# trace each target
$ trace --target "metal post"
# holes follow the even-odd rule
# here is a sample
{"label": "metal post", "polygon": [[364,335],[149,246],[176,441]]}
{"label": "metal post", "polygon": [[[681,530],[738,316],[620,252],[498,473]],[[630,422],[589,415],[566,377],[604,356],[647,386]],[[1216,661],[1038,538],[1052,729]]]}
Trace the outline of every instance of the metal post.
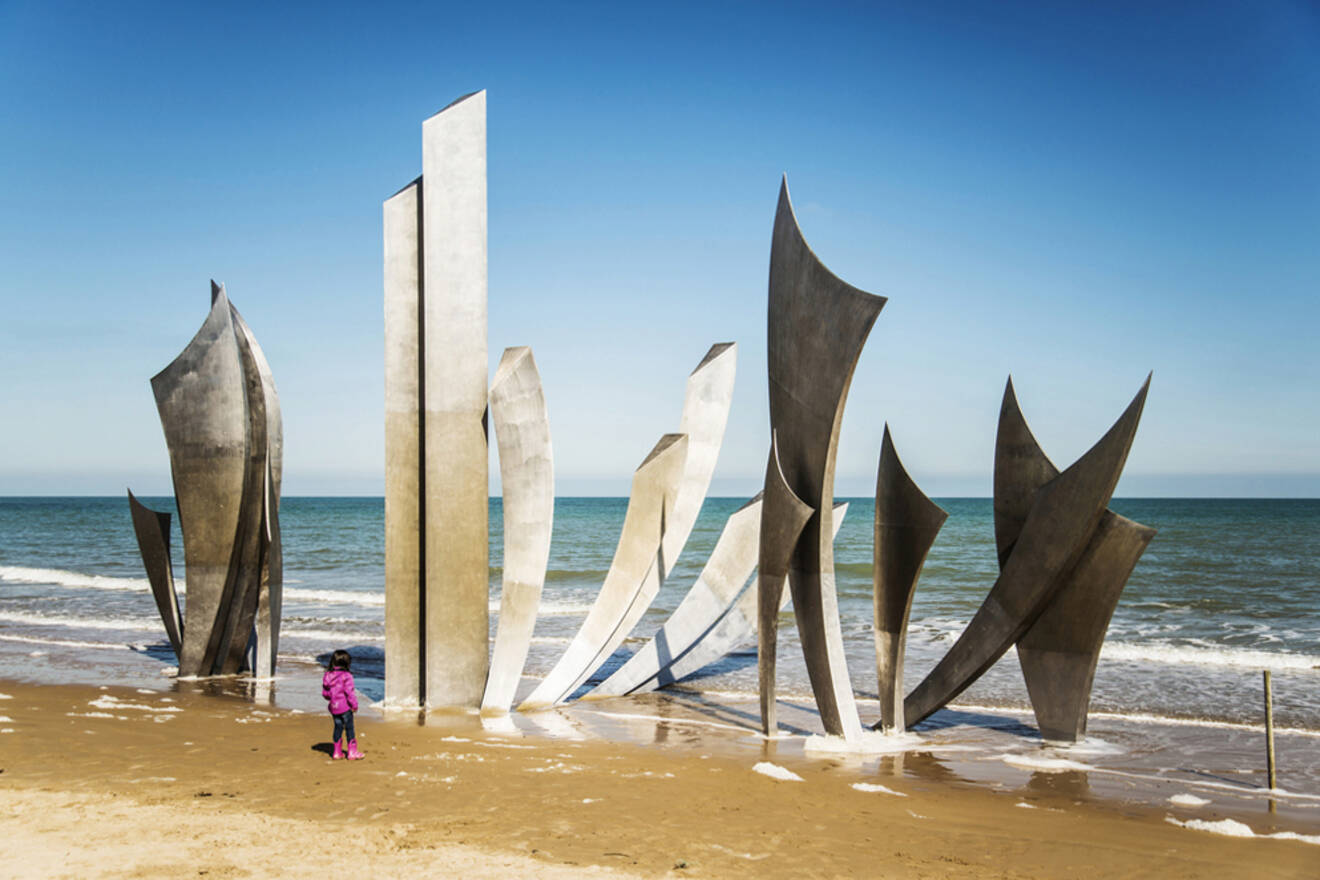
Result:
{"label": "metal post", "polygon": [[1272,704],[1271,672],[1267,669],[1263,673],[1267,758],[1267,769],[1269,788],[1272,790],[1276,788],[1276,774]]}

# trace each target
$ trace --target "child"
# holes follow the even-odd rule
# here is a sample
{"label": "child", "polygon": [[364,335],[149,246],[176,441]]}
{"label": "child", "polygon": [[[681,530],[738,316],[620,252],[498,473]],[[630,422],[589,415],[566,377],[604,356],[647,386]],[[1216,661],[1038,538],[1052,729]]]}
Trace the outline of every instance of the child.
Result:
{"label": "child", "polygon": [[329,703],[328,708],[334,719],[334,750],[331,758],[336,760],[346,757],[340,743],[341,732],[347,734],[347,759],[356,760],[365,757],[357,748],[354,724],[354,713],[358,707],[353,677],[350,671],[351,656],[346,650],[336,650],[332,654],[328,668],[323,677],[323,696]]}

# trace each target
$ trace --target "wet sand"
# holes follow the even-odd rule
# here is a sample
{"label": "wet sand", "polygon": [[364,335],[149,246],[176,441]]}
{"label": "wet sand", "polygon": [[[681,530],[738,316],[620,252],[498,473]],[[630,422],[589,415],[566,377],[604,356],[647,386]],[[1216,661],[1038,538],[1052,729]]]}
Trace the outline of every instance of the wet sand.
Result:
{"label": "wet sand", "polygon": [[[920,772],[920,755],[881,760],[880,771],[859,772],[849,764],[778,751],[774,741],[751,748],[746,739],[678,726],[667,746],[605,741],[565,727],[556,737],[466,716],[433,716],[424,727],[409,718],[359,717],[360,763],[329,760],[329,717],[187,692],[0,683],[0,810],[0,832],[6,842],[0,877],[208,877],[352,875],[502,877],[655,876],[732,877],[1315,877],[1320,870],[1320,847],[1295,840],[1233,838],[1174,826],[1164,810],[1077,800],[1070,792],[1046,787],[988,790]],[[802,777],[786,782],[754,770],[758,764],[771,773]]]}

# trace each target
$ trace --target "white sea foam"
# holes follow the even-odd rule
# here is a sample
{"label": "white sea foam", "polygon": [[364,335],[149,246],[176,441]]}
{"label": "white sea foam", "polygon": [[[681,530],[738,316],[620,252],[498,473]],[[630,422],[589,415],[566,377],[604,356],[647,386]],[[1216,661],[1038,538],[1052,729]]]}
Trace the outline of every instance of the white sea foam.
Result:
{"label": "white sea foam", "polygon": [[174,713],[183,712],[181,708],[174,706],[153,706],[145,704],[130,703],[122,701],[110,695],[104,695],[95,700],[90,701],[88,705],[101,709],[130,710],[144,711],[160,713]]}
{"label": "white sea foam", "polygon": [[8,700],[13,699],[12,695],[5,694],[0,692],[0,700]]}
{"label": "white sea foam", "polygon": [[281,639],[288,637],[304,639],[313,639],[324,642],[352,643],[361,642],[384,642],[383,631],[379,634],[328,629],[314,628],[303,628],[295,626],[281,626]]}
{"label": "white sea foam", "polygon": [[1100,656],[1106,660],[1248,669],[1305,670],[1320,668],[1320,655],[1284,653],[1223,646],[1206,645],[1202,646],[1161,644],[1157,643],[1137,644],[1106,642]]}
{"label": "white sea foam", "polygon": [[0,566],[0,580],[18,583],[45,584],[64,587],[142,592],[151,590],[146,578],[131,578],[94,575],[56,569],[34,568],[11,566]]}
{"label": "white sea foam", "polygon": [[770,762],[760,762],[754,765],[752,769],[756,772],[774,779],[782,781],[804,781],[802,777],[788,769]]}
{"label": "white sea foam", "polygon": [[1208,799],[1203,798],[1187,793],[1182,793],[1168,797],[1168,801],[1176,805],[1187,807],[1201,807],[1212,802]]}
{"label": "white sea foam", "polygon": [[1124,754],[1127,749],[1094,736],[1088,736],[1076,743],[1051,743],[1051,751],[1067,756],[1091,755],[1104,756],[1110,756]]}
{"label": "white sea foam", "polygon": [[[1263,725],[1212,719],[1172,717],[1139,712],[1115,712],[1092,710],[1087,714],[1090,719],[1108,719],[1132,723],[1242,730],[1247,731],[1262,731]],[[960,703],[951,703],[948,708],[960,711],[973,712],[1011,717],[1030,716],[1030,709]],[[1320,729],[1315,729],[1275,726],[1275,736],[1290,735],[1310,737],[1320,737]],[[810,700],[810,694],[801,698]]]}
{"label": "white sea foam", "polygon": [[851,741],[839,736],[826,736],[812,735],[807,737],[804,743],[804,751],[811,753],[831,753],[868,755],[889,754],[905,752],[924,745],[921,737],[913,733],[889,734],[876,731],[864,730],[860,736]]}
{"label": "white sea foam", "polygon": [[[105,590],[150,593],[150,582],[145,578],[106,576],[58,569],[11,566],[0,566],[0,580],[12,582],[55,586],[64,588]],[[384,607],[384,591],[363,591],[292,588],[286,586],[283,592],[285,601],[355,605],[367,607]],[[177,593],[186,595],[186,580],[181,579],[174,581]]]}
{"label": "white sea foam", "polygon": [[55,626],[80,629],[131,631],[155,631],[161,629],[160,620],[141,617],[136,618],[84,617],[74,617],[59,615],[42,615],[25,612],[5,611],[0,613],[0,622],[40,626]]}
{"label": "white sea foam", "polygon": [[1219,820],[1207,820],[1193,819],[1182,821],[1167,815],[1166,822],[1182,827],[1231,837],[1291,840],[1320,846],[1320,835],[1304,835],[1289,831],[1261,834],[1254,831],[1247,825],[1239,821],[1227,818]]}
{"label": "white sea foam", "polygon": [[[128,643],[107,643],[51,639],[5,634],[0,634],[0,641],[6,641],[49,646],[94,649],[127,650],[134,650]],[[43,656],[48,652],[33,652],[28,656]]]}
{"label": "white sea foam", "polygon": [[1019,808],[1034,809],[1038,808],[1034,805],[1026,802],[1017,802],[1014,806]]}
{"label": "white sea foam", "polygon": [[899,797],[908,797],[906,793],[895,791],[883,785],[870,783],[858,782],[851,785],[852,788],[860,792],[871,793],[879,793],[891,795]]}
{"label": "white sea foam", "polygon": [[[532,767],[524,768],[526,772],[552,772],[573,773],[580,772],[586,768],[581,765],[572,765],[561,762],[557,762],[541,767]],[[473,756],[480,760],[485,760],[477,756]]]}
{"label": "white sea foam", "polygon": [[14,723],[13,719],[7,716],[0,715],[0,723]]}
{"label": "white sea foam", "polygon": [[998,756],[1003,762],[1012,766],[1033,771],[1047,772],[1087,771],[1097,769],[1090,765],[1065,759],[1019,754],[1005,754]]}
{"label": "white sea foam", "polygon": [[284,601],[354,605],[366,607],[383,607],[385,603],[384,591],[358,591],[323,589],[286,588],[283,593]]}

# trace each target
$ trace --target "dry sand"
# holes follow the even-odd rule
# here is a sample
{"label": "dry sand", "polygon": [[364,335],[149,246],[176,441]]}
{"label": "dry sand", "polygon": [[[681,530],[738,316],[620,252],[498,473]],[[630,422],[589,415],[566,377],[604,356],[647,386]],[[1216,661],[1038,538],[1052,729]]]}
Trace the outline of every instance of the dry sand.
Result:
{"label": "dry sand", "polygon": [[[363,762],[330,761],[328,754],[329,717],[254,707],[236,700],[187,694],[0,682],[0,793],[1,877],[511,877],[925,877],[1092,878],[1119,877],[1320,877],[1320,847],[1290,840],[1237,839],[1175,827],[1157,810],[1083,804],[1045,792],[996,792],[903,775],[864,778],[832,762],[747,755],[692,743],[670,748],[489,733],[472,717],[437,718],[424,727],[410,721],[358,720]],[[803,778],[784,782],[753,770],[760,760]]]}

